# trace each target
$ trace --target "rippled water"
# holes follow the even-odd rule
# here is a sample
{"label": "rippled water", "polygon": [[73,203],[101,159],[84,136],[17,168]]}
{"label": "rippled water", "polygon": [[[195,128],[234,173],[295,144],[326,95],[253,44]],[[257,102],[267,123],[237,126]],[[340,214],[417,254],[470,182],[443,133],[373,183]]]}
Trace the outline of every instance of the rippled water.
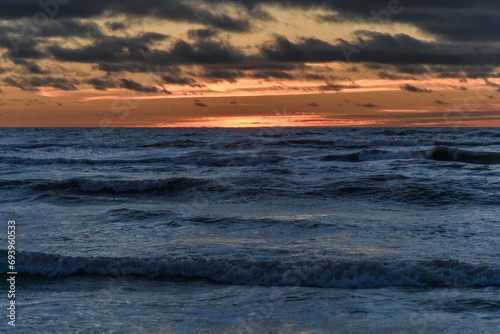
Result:
{"label": "rippled water", "polygon": [[500,129],[437,129],[264,128],[260,129],[2,129],[0,135],[0,212],[5,221],[15,219],[17,224],[19,291],[18,330],[29,332],[127,333],[218,332],[433,333],[500,332]]}

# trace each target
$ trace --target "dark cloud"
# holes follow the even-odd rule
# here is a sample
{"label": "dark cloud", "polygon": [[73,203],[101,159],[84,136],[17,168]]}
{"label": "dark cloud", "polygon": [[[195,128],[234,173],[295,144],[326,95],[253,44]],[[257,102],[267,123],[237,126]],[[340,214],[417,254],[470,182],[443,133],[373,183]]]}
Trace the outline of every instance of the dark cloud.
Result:
{"label": "dark cloud", "polygon": [[156,87],[148,86],[144,86],[138,83],[131,80],[123,79],[121,79],[121,82],[120,87],[123,88],[140,92],[147,93],[154,93],[159,91]]}
{"label": "dark cloud", "polygon": [[368,104],[357,104],[355,105],[359,107],[370,108],[375,108],[378,106],[371,103],[366,103]]}
{"label": "dark cloud", "polygon": [[306,104],[306,106],[311,107],[319,107],[320,105],[318,103],[314,102],[310,102]]}
{"label": "dark cloud", "polygon": [[431,89],[421,88],[414,86],[413,86],[409,84],[405,84],[405,85],[400,86],[401,90],[409,92],[422,93],[429,93],[433,92]]}
{"label": "dark cloud", "polygon": [[399,74],[390,73],[386,71],[381,71],[377,73],[378,77],[382,79],[393,80],[416,80],[416,78],[415,77],[399,75]]}
{"label": "dark cloud", "polygon": [[208,107],[208,105],[204,103],[203,103],[197,99],[194,99],[194,105],[200,107]]}
{"label": "dark cloud", "polygon": [[44,77],[37,76],[25,77],[17,77],[8,77],[2,80],[8,86],[15,87],[27,91],[38,91],[40,87],[51,87],[62,90],[68,91],[77,90],[75,86],[77,82],[69,80],[65,78],[56,78],[48,76]]}
{"label": "dark cloud", "polygon": [[359,87],[359,85],[352,83],[347,85],[338,83],[331,82],[327,82],[326,84],[319,87],[320,90],[325,91],[340,91],[344,89],[360,88]]}
{"label": "dark cloud", "polygon": [[37,38],[46,37],[70,37],[93,38],[97,38],[104,37],[99,27],[96,23],[90,22],[83,23],[79,20],[75,19],[64,19],[62,20],[49,20],[46,25],[41,26],[36,35]]}
{"label": "dark cloud", "polygon": [[24,59],[19,59],[15,58],[14,57],[13,62],[17,65],[23,66],[30,74],[44,74],[46,73],[36,62],[32,61],[28,61]]}
{"label": "dark cloud", "polygon": [[435,103],[441,105],[446,105],[449,104],[440,100],[435,100]]}
{"label": "dark cloud", "polygon": [[123,22],[115,21],[113,22],[106,22],[105,24],[107,28],[113,31],[117,31],[126,30],[126,27],[124,23]]}
{"label": "dark cloud", "polygon": [[94,63],[105,62],[110,63],[117,62],[119,63],[127,61],[139,60],[145,60],[146,56],[151,52],[150,47],[154,42],[163,41],[167,39],[167,35],[155,33],[145,33],[137,37],[131,37],[121,38],[108,36],[99,40],[92,45],[84,47],[80,49],[67,49],[63,48],[58,45],[54,45],[48,48],[55,59],[60,61],[64,61],[88,63]]}
{"label": "dark cloud", "polygon": [[105,90],[117,87],[117,83],[107,78],[101,79],[95,78],[91,78],[93,79],[89,79],[84,82],[93,86],[95,90],[105,91]]}
{"label": "dark cloud", "polygon": [[325,76],[314,74],[306,74],[306,79],[311,80],[326,80]]}
{"label": "dark cloud", "polygon": [[405,34],[392,35],[368,31],[356,31],[354,40],[350,42],[340,39],[335,45],[315,38],[301,38],[295,43],[282,36],[277,36],[275,40],[264,44],[261,48],[262,53],[267,60],[278,62],[321,62],[344,61],[360,62],[391,65],[410,71],[410,67],[403,67],[409,65],[413,66],[413,71],[418,73],[418,66],[429,65],[482,66],[487,63],[491,66],[500,66],[500,46],[479,46],[466,43],[456,44],[422,41]]}
{"label": "dark cloud", "polygon": [[188,31],[188,37],[191,39],[205,39],[213,37],[217,35],[218,31],[214,29],[206,28],[204,29],[193,29]]}
{"label": "dark cloud", "polygon": [[[230,44],[228,42],[218,41],[208,41],[204,40],[190,44],[184,41],[178,41],[167,54],[161,52],[157,53],[158,60],[167,60],[180,64],[191,64],[230,63],[239,63],[244,59],[244,55]],[[152,57],[154,60],[155,56]]]}
{"label": "dark cloud", "polygon": [[177,76],[167,75],[161,75],[161,78],[164,83],[174,85],[184,85],[195,86],[196,84],[195,80],[190,78]]}
{"label": "dark cloud", "polygon": [[54,45],[48,48],[56,60],[69,62],[98,63],[99,69],[109,72],[129,71],[134,72],[150,72],[150,68],[157,65],[208,64],[236,64],[242,62],[246,56],[227,42],[203,40],[191,44],[181,40],[173,43],[169,49],[152,49],[152,44],[158,41],[165,41],[169,36],[153,33],[148,33],[137,37],[120,38],[116,37],[107,37],[99,40],[92,45],[76,49],[67,49]]}
{"label": "dark cloud", "polygon": [[[141,1],[131,0],[110,0],[104,1],[100,0],[70,1],[66,4],[44,9],[37,1],[2,0],[0,3],[0,19],[9,20],[16,20],[25,17],[32,17],[35,13],[44,12],[59,19],[74,18],[93,18],[97,16],[111,16],[119,14],[123,14],[132,17],[152,17],[174,21],[201,24],[218,28],[223,30],[235,32],[245,32],[250,31],[251,27],[250,21],[244,17],[236,17],[230,16],[221,10],[216,10],[213,5],[213,1],[205,0],[206,5],[201,7],[199,2],[179,0],[160,1],[152,0]],[[47,4],[50,1],[40,1]],[[259,16],[253,18],[259,20]]]}
{"label": "dark cloud", "polygon": [[465,91],[469,90],[468,89],[467,87],[459,86],[452,86],[450,87],[456,90]]}
{"label": "dark cloud", "polygon": [[236,80],[244,75],[243,73],[239,71],[223,70],[214,70],[209,72],[205,72],[203,75],[204,77],[216,81],[225,80],[229,82],[236,82]]}
{"label": "dark cloud", "polygon": [[[271,3],[287,7],[293,6],[299,8],[306,9],[321,8],[332,12],[318,16],[319,21],[332,22],[340,22],[353,21],[377,24],[383,24],[391,22],[401,22],[416,26],[424,31],[450,41],[499,41],[500,20],[497,19],[500,11],[500,2],[493,0],[480,0],[476,1],[462,0],[448,0],[436,1],[432,0],[408,1],[394,1],[391,9],[391,2],[386,0],[310,0],[306,1],[300,0],[275,0]],[[263,0],[243,1],[244,5],[250,8],[269,2]]]}

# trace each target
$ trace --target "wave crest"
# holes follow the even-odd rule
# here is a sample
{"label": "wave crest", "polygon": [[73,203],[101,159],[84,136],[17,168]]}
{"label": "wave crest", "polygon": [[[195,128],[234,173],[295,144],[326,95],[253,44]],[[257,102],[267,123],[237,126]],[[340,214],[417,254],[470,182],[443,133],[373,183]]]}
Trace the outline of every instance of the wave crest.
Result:
{"label": "wave crest", "polygon": [[18,254],[18,272],[22,274],[39,275],[51,278],[69,275],[87,274],[96,275],[114,275],[119,274],[152,277],[176,277],[208,279],[225,284],[276,286],[311,286],[323,288],[374,288],[390,286],[411,286],[415,287],[436,286],[452,286],[477,287],[500,286],[500,268],[484,265],[471,264],[450,260],[438,260],[411,262],[384,263],[377,261],[342,261],[324,260],[298,261],[292,262],[273,260],[235,259],[215,259],[193,258],[184,259],[166,258],[152,258],[148,259],[96,257],[92,258],[78,257],[69,257],[53,254],[23,252]]}

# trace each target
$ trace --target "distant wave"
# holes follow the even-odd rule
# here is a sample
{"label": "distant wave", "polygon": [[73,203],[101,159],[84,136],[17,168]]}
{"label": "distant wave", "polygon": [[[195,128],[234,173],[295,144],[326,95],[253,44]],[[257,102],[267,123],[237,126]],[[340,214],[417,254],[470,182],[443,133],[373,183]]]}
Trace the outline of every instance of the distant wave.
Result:
{"label": "distant wave", "polygon": [[188,178],[180,177],[178,178],[173,178],[153,180],[94,180],[82,178],[83,179],[68,179],[60,181],[47,181],[31,185],[31,188],[36,191],[65,190],[86,192],[93,193],[104,193],[108,192],[117,193],[130,193],[159,192],[167,192],[195,191],[200,188],[205,192],[215,191],[216,192],[225,189],[216,182],[199,178]]}
{"label": "distant wave", "polygon": [[[422,287],[431,286],[496,287],[500,286],[500,268],[491,266],[465,263],[451,260],[436,260],[412,262],[383,263],[376,261],[343,261],[321,260],[302,262],[286,262],[274,260],[197,259],[152,258],[148,259],[93,257],[70,257],[52,254],[23,252],[18,254],[17,269],[20,274],[39,275],[52,278],[70,275],[133,275],[149,277],[176,277],[208,279],[225,284],[276,286],[309,286],[325,288],[373,288],[391,286],[403,286]],[[6,251],[1,251],[2,259],[6,259]]]}
{"label": "distant wave", "polygon": [[168,157],[164,157],[137,159],[77,159],[57,158],[53,159],[47,158],[34,158],[10,156],[0,156],[0,164],[21,165],[108,165],[112,166],[117,165],[126,165],[131,166],[141,164],[164,164],[212,166],[244,166],[263,165],[275,163],[285,160],[287,158],[276,155],[250,155],[236,154],[229,152],[228,154],[218,155],[212,155],[208,153],[201,153],[196,156]]}
{"label": "distant wave", "polygon": [[440,147],[436,147],[426,152],[426,157],[428,157],[438,161],[454,161],[467,163],[480,164],[500,164],[500,152],[474,152],[460,149],[456,148]]}
{"label": "distant wave", "polygon": [[371,139],[367,140],[359,139],[352,139],[348,140],[342,139],[329,140],[317,139],[287,139],[269,143],[267,143],[273,145],[292,146],[299,146],[320,148],[324,147],[347,148],[358,148],[381,147],[412,147],[422,145],[422,143],[416,140],[404,139],[399,139]]}
{"label": "distant wave", "polygon": [[457,148],[452,148],[440,146],[429,149],[426,151],[411,151],[401,150],[391,151],[374,149],[368,150],[364,150],[348,154],[326,155],[320,157],[320,161],[334,161],[355,162],[402,159],[415,159],[422,158],[440,161],[452,161],[475,164],[500,164],[500,152],[477,152],[469,151]]}

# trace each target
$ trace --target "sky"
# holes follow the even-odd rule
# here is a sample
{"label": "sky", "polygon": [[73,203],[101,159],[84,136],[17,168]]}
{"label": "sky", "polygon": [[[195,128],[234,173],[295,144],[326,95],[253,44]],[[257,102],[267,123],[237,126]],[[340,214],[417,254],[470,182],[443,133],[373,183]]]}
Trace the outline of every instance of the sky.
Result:
{"label": "sky", "polygon": [[500,126],[500,2],[491,0],[275,0],[0,0],[0,126],[176,127],[343,126]]}

